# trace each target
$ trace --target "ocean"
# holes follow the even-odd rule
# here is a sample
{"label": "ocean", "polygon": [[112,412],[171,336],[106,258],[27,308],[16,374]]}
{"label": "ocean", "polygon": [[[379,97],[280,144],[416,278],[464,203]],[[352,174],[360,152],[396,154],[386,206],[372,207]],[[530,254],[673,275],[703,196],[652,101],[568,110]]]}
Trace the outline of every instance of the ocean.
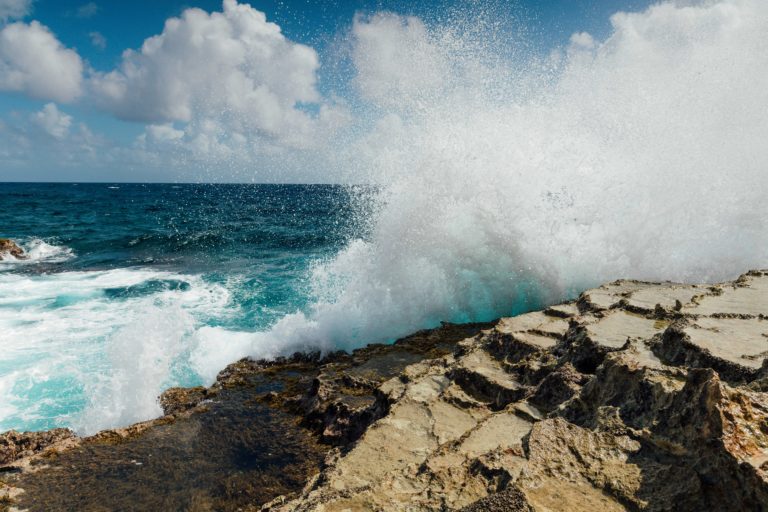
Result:
{"label": "ocean", "polygon": [[349,240],[363,235],[359,223],[353,222],[350,189],[337,186],[263,185],[79,184],[20,184],[0,183],[0,236],[17,240],[30,256],[29,260],[0,262],[0,429],[36,430],[67,426],[86,432],[158,415],[157,396],[167,386],[206,384],[220,368],[192,359],[201,327],[219,328],[234,332],[264,331],[281,317],[307,308],[307,279],[312,264],[336,254]]}

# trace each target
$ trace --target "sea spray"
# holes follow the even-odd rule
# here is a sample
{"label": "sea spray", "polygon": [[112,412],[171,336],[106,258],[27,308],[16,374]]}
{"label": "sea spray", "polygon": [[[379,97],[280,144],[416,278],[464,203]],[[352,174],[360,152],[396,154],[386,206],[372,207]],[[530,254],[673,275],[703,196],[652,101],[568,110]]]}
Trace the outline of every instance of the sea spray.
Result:
{"label": "sea spray", "polygon": [[199,277],[160,271],[116,269],[111,271],[69,272],[47,275],[4,274],[0,291],[0,395],[3,405],[0,409],[0,430],[11,428],[37,429],[58,426],[74,427],[81,433],[93,433],[102,428],[123,425],[157,416],[161,412],[156,399],[165,388],[175,384],[196,384],[198,377],[186,369],[194,326],[211,318],[221,318],[228,314],[229,292],[219,284],[207,283]]}
{"label": "sea spray", "polygon": [[352,348],[367,342],[391,340],[410,331],[448,321],[486,320],[573,297],[577,290],[617,277],[695,282],[724,280],[747,268],[768,265],[768,201],[768,144],[768,55],[764,36],[768,31],[768,4],[755,0],[661,3],[639,13],[616,13],[611,19],[613,32],[602,42],[585,33],[574,34],[568,47],[529,55],[507,47],[497,33],[483,44],[452,26],[429,27],[419,20],[385,13],[357,19],[352,30],[355,81],[367,122],[340,153],[339,162],[350,166],[349,178],[378,185],[381,191],[369,239],[352,241],[339,255],[314,267],[311,280],[314,302],[305,310],[279,320],[270,331],[248,335],[207,328],[201,345],[207,353],[228,346],[230,356],[270,357],[293,350]]}
{"label": "sea spray", "polygon": [[0,271],[11,270],[20,266],[29,265],[34,265],[42,263],[60,263],[76,257],[72,249],[63,245],[56,245],[37,238],[30,238],[32,239],[19,240],[20,246],[24,252],[24,258],[19,259],[12,257],[8,257],[0,260]]}
{"label": "sea spray", "polygon": [[89,399],[87,407],[76,419],[75,426],[80,432],[94,432],[117,425],[127,425],[137,421],[162,415],[162,410],[156,398],[171,384],[169,380],[173,367],[185,350],[185,342],[194,328],[194,318],[177,303],[166,307],[149,306],[135,313],[137,318],[112,335],[107,343],[107,366],[95,381],[89,381],[85,390]]}

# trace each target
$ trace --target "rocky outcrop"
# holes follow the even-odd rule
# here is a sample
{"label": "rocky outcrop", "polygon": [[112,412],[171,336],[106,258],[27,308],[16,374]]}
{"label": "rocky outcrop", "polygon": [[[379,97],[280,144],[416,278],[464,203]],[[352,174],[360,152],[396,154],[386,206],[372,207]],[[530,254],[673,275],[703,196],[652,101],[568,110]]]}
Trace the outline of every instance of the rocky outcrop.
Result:
{"label": "rocky outcrop", "polygon": [[358,441],[331,455],[321,473],[294,500],[279,499],[263,507],[263,511],[448,510],[592,511],[596,510],[763,510],[768,508],[768,396],[764,390],[768,339],[768,274],[755,271],[730,284],[698,286],[620,281],[583,293],[577,302],[499,321],[496,326],[460,343],[454,353],[414,364],[378,387],[388,413],[370,425]]}
{"label": "rocky outcrop", "polygon": [[0,261],[10,258],[17,259],[26,259],[27,257],[23,249],[19,246],[12,240],[8,239],[0,238]]}
{"label": "rocky outcrop", "polygon": [[14,431],[7,432],[0,435],[0,467],[16,461],[36,455],[52,447],[61,445],[73,440],[76,436],[71,430],[65,429],[55,429],[50,431],[38,432],[29,432],[21,433]]}
{"label": "rocky outcrop", "polygon": [[768,280],[768,272],[756,271],[719,286],[617,281],[583,293],[577,301],[483,325],[448,325],[415,334],[391,345],[373,345],[349,354],[299,354],[272,362],[243,360],[225,368],[212,388],[172,389],[160,398],[167,416],[131,428],[102,433],[60,450],[28,450],[24,464],[6,459],[0,482],[13,506],[30,510],[121,509],[308,511],[387,510],[624,511],[768,510]]}
{"label": "rocky outcrop", "polygon": [[489,328],[492,324],[446,325],[438,329],[420,332],[389,345],[372,345],[349,354],[300,354],[271,361],[240,360],[223,370],[211,388],[170,388],[159,399],[166,416],[125,428],[104,431],[87,438],[78,438],[68,431],[66,443],[20,443],[14,439],[33,439],[40,434],[11,434],[15,444],[32,447],[4,452],[0,441],[0,512],[6,508],[35,511],[72,510],[162,510],[221,511],[256,510],[265,502],[300,491],[307,481],[322,469],[324,458],[336,447],[348,446],[362,434],[368,424],[387,414],[387,404],[378,391],[380,384],[404,371],[408,365],[426,359],[434,359],[452,352],[458,342]]}

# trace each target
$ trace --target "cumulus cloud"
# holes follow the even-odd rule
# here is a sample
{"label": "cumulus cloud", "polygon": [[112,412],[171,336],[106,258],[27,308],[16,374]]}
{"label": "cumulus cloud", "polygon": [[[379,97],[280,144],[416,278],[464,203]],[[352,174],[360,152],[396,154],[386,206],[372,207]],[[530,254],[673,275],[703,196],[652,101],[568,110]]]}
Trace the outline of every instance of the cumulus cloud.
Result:
{"label": "cumulus cloud", "polygon": [[185,10],[180,17],[167,20],[162,33],[146,40],[139,51],[125,51],[119,68],[109,73],[95,75],[91,81],[91,88],[100,106],[122,119],[152,124],[179,123],[188,142],[195,140],[195,147],[214,149],[217,142],[230,143],[244,137],[252,142],[299,148],[312,146],[316,138],[344,121],[344,111],[323,100],[316,87],[319,57],[313,48],[286,39],[278,25],[267,21],[265,14],[235,0],[224,0],[222,12],[209,13],[195,8]]}
{"label": "cumulus cloud", "polygon": [[449,73],[448,62],[422,21],[414,17],[404,17],[389,13],[379,13],[369,18],[356,17],[351,31],[354,39],[353,60],[356,71],[356,84],[359,91],[364,98],[382,106],[396,106],[405,101],[417,101],[421,97],[435,95],[445,81]]}
{"label": "cumulus cloud", "polygon": [[184,131],[174,128],[170,122],[166,124],[158,125],[148,125],[143,136],[144,138],[149,137],[151,141],[163,143],[164,142],[172,142],[181,140],[186,135]]}
{"label": "cumulus cloud", "polygon": [[570,43],[572,47],[582,49],[593,49],[595,46],[595,42],[593,37],[589,33],[585,32],[579,32],[571,35],[570,39]]}
{"label": "cumulus cloud", "polygon": [[48,28],[35,21],[28,24],[19,22],[8,25],[0,30],[0,91],[20,92],[35,98],[63,102],[71,102],[81,94],[83,66],[82,60],[76,52],[63,46]]}
{"label": "cumulus cloud", "polygon": [[31,12],[33,0],[0,0],[0,22],[10,19],[19,19],[25,17]]}
{"label": "cumulus cloud", "polygon": [[63,139],[69,132],[72,122],[72,117],[60,111],[55,103],[49,103],[44,106],[42,110],[34,114],[32,117],[33,122],[39,127],[43,129],[47,134],[57,139]]}

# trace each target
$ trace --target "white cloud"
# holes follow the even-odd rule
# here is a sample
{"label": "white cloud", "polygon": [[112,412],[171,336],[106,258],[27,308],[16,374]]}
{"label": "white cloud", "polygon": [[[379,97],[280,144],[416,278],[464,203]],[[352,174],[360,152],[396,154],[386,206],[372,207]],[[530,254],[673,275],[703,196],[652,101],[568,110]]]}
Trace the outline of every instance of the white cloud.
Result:
{"label": "white cloud", "polygon": [[0,0],[0,22],[10,19],[19,19],[25,17],[31,12],[33,0]]}
{"label": "white cloud", "polygon": [[570,42],[573,47],[584,49],[593,49],[595,46],[595,42],[593,38],[589,33],[585,32],[573,33],[570,38]]}
{"label": "white cloud", "polygon": [[60,111],[55,103],[49,103],[44,106],[42,110],[34,114],[32,117],[33,122],[51,136],[57,139],[63,139],[69,132],[72,122],[72,117]]}
{"label": "white cloud", "polygon": [[103,34],[99,32],[95,31],[89,33],[90,40],[93,46],[103,50],[107,47],[107,41]]}
{"label": "white cloud", "polygon": [[174,128],[172,124],[168,123],[169,124],[155,125],[149,125],[146,129],[146,134],[152,141],[163,142],[180,141],[184,136],[185,132]]}
{"label": "white cloud", "polygon": [[95,2],[90,2],[81,6],[77,9],[76,16],[80,18],[91,18],[99,12],[100,8]]}
{"label": "white cloud", "polygon": [[414,102],[423,97],[434,96],[444,84],[449,73],[448,62],[422,21],[414,17],[404,17],[388,13],[379,13],[368,19],[356,17],[352,31],[354,39],[353,60],[357,71],[356,84],[364,98],[384,106],[399,106],[405,101]]}
{"label": "white cloud", "polygon": [[302,148],[313,146],[317,139],[344,120],[343,110],[325,102],[316,89],[316,75],[319,65],[318,54],[310,47],[290,41],[282,34],[279,26],[266,20],[264,13],[234,0],[224,0],[222,12],[207,13],[199,9],[186,9],[180,17],[167,20],[162,33],[146,40],[140,50],[124,52],[121,67],[109,73],[95,75],[91,81],[91,88],[100,106],[122,119],[158,124],[176,122],[185,134],[185,141],[194,143],[195,148],[213,150],[219,143],[228,144],[243,137],[255,144]]}
{"label": "white cloud", "polygon": [[83,69],[82,61],[76,52],[63,46],[48,28],[35,21],[28,24],[19,22],[8,25],[0,30],[0,91],[20,92],[36,98],[61,102],[71,102],[80,95]]}
{"label": "white cloud", "polygon": [[88,173],[94,174],[94,169],[113,168],[128,161],[128,156],[119,153],[113,145],[103,138],[94,134],[84,123],[76,121],[74,117],[61,111],[56,104],[48,103],[38,112],[12,112],[0,121],[0,154],[4,165],[0,166],[0,179],[50,179],[54,176],[44,170],[55,170],[76,179]]}

